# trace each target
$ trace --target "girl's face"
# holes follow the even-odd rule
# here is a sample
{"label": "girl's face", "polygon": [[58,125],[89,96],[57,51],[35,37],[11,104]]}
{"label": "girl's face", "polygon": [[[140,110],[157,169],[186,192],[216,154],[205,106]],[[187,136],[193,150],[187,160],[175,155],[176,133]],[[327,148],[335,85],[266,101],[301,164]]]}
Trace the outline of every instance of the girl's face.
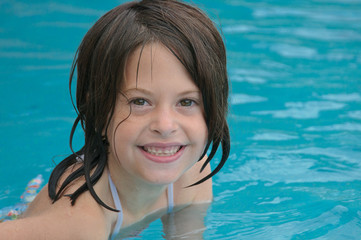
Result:
{"label": "girl's face", "polygon": [[[204,117],[202,98],[201,93],[184,67],[174,55],[163,45],[154,43],[145,46],[142,52],[140,48],[129,56],[125,71],[125,79],[122,88],[122,94],[118,95],[114,114],[107,133],[110,144],[109,159],[109,164],[113,172],[120,178],[134,179],[154,184],[168,184],[175,181],[186,171],[197,162],[204,150],[207,139],[207,128]],[[138,63],[139,67],[137,76]]]}

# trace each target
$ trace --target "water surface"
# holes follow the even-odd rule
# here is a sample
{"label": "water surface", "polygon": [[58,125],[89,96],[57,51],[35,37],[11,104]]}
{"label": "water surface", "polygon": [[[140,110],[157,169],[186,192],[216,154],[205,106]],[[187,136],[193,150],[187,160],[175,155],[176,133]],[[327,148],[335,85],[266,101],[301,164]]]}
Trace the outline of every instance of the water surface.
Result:
{"label": "water surface", "polygon": [[[231,87],[229,120],[232,140],[232,151],[226,167],[214,178],[214,199],[205,218],[204,239],[358,239],[361,234],[361,27],[361,3],[355,0],[265,1],[228,0],[222,1],[198,1],[194,1],[213,18],[222,29],[228,52],[229,73]],[[75,113],[69,100],[67,81],[73,56],[79,43],[89,27],[106,11],[117,5],[120,1],[104,1],[96,3],[85,1],[4,1],[0,1],[0,92],[2,99],[0,106],[0,182],[0,207],[14,204],[19,198],[28,180],[40,173],[47,179],[55,163],[69,153],[68,143],[69,133]],[[141,233],[142,239],[163,238],[163,229],[159,219]]]}

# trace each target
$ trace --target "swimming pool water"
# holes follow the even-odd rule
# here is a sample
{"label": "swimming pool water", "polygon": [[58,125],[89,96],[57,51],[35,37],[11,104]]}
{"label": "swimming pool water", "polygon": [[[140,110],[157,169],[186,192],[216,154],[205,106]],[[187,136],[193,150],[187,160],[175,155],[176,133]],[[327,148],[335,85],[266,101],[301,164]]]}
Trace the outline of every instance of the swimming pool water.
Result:
{"label": "swimming pool water", "polygon": [[[260,0],[252,1],[242,0],[206,1],[193,1],[207,11],[222,29],[228,52],[229,74],[231,85],[229,120],[232,140],[232,150],[229,160],[221,172],[214,177],[214,200],[205,219],[206,229],[204,239],[359,239],[361,235],[361,27],[361,2],[354,0],[316,0],[302,1]],[[120,3],[120,1],[103,1],[99,3],[84,1],[0,1],[0,92],[2,99],[0,106],[0,208],[17,202],[28,181],[40,173],[47,179],[55,162],[59,162],[69,152],[68,143],[69,133],[75,114],[70,103],[67,84],[72,58],[79,43],[89,27],[105,12]],[[155,221],[141,235],[143,239],[161,238],[162,232],[160,221]]]}

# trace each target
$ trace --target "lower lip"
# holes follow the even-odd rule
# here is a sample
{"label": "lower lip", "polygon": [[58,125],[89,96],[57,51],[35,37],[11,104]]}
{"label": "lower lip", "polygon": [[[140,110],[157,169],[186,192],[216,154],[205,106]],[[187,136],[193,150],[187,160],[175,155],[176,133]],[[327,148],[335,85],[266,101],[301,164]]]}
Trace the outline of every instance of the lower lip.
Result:
{"label": "lower lip", "polygon": [[175,161],[179,159],[183,153],[186,147],[187,146],[182,146],[180,150],[173,155],[169,156],[159,156],[151,154],[143,149],[144,148],[139,147],[140,150],[145,157],[150,160],[157,163],[170,163]]}

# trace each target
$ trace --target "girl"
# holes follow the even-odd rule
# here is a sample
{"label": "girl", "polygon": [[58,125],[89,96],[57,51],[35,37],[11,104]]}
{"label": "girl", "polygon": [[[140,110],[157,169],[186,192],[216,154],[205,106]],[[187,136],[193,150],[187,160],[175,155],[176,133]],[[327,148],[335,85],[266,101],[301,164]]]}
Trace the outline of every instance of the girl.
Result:
{"label": "girl", "polygon": [[[71,139],[79,122],[85,133],[85,145],[57,165],[51,175],[47,186],[43,188],[20,219],[0,224],[0,239],[107,239],[124,234],[142,221],[148,221],[163,216],[163,222],[167,222],[166,212],[175,212],[192,205],[212,201],[211,177],[220,170],[228,157],[230,146],[228,126],[226,121],[228,89],[225,48],[221,37],[211,20],[197,8],[175,0],[144,0],[120,5],[107,13],[97,21],[85,36],[78,50],[72,69],[70,87],[76,68],[77,74],[76,105],[78,114],[71,132]],[[222,158],[212,172],[209,164],[220,144],[222,148]]]}

